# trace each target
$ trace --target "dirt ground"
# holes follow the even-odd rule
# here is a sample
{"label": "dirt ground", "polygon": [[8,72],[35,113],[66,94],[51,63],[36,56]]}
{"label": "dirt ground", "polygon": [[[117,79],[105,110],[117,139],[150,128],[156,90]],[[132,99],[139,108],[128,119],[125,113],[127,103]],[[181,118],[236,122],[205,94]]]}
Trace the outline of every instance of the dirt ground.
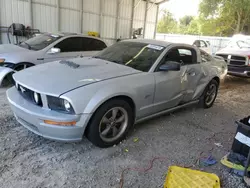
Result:
{"label": "dirt ground", "polygon": [[[187,166],[193,166],[192,169],[198,169],[217,174],[220,178],[222,187],[231,188],[240,188],[245,186],[241,183],[241,179],[231,174],[219,163],[210,167],[203,167],[198,165],[197,159],[211,154],[219,161],[230,149],[236,129],[234,121],[244,117],[250,115],[250,81],[244,79],[232,77],[227,77],[225,83],[221,85],[220,92],[215,104],[212,108],[205,110],[194,106],[136,125],[134,130],[130,133],[127,139],[119,145],[108,149],[101,149],[94,146],[84,138],[82,142],[78,143],[64,143],[51,141],[38,136],[30,132],[16,122],[7,102],[4,89],[0,90],[0,188],[34,188],[45,187],[50,188],[54,187],[71,188],[118,188],[122,171],[128,167],[135,168],[148,168],[150,165],[150,161],[156,157],[162,159],[154,161],[153,168],[145,172],[139,172],[131,170],[124,171],[124,188],[134,187],[137,188],[153,188],[162,187],[165,180],[168,167],[172,165]],[[215,146],[215,143],[221,143],[222,147]]]}

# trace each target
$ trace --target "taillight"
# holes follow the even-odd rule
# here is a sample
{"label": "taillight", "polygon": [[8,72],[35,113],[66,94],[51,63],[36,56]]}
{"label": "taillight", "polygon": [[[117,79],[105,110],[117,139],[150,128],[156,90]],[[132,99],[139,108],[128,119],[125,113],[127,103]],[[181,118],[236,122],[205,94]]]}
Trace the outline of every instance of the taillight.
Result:
{"label": "taillight", "polygon": [[250,66],[250,55],[248,55],[248,66]]}

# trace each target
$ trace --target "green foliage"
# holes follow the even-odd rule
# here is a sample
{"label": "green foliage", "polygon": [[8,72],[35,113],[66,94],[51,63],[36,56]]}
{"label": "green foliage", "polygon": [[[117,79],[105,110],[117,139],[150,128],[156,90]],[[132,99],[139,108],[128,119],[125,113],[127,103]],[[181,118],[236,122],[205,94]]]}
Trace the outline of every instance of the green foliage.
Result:
{"label": "green foliage", "polygon": [[180,25],[184,26],[188,26],[194,18],[193,16],[189,16],[187,15],[183,17],[179,20],[180,24]]}
{"label": "green foliage", "polygon": [[187,34],[209,35],[212,36],[230,36],[236,33],[244,33],[246,27],[248,27],[250,32],[250,0],[201,0],[199,7],[199,16],[195,18],[191,16],[185,16],[178,21],[178,22],[174,19],[172,14],[167,11],[165,11],[166,14],[160,20],[158,26],[158,32],[170,33]]}
{"label": "green foliage", "polygon": [[169,11],[165,10],[164,10],[162,18],[159,21],[157,27],[157,31],[160,33],[176,33],[178,29],[177,26],[177,22],[173,17],[173,16]]}

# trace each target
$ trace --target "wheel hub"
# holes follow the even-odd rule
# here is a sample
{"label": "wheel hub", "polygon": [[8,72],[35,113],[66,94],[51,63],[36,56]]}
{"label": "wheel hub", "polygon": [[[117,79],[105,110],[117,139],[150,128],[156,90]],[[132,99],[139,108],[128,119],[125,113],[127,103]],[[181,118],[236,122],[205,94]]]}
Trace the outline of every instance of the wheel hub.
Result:
{"label": "wheel hub", "polygon": [[124,108],[120,107],[115,107],[111,109],[103,116],[99,126],[99,130],[100,136],[102,140],[108,142],[112,142],[116,140],[123,135],[128,125],[128,114],[126,110]]}
{"label": "wheel hub", "polygon": [[210,105],[214,100],[216,96],[217,88],[215,84],[211,84],[208,89],[206,94],[205,101],[207,105]]}

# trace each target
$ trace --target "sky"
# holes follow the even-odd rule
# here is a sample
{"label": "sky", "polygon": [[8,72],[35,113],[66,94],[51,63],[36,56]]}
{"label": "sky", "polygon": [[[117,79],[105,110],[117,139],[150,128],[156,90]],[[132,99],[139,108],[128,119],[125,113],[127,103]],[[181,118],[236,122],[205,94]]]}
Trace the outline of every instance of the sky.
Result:
{"label": "sky", "polygon": [[177,20],[182,17],[186,15],[188,15],[197,16],[198,14],[199,4],[201,0],[169,0],[169,1],[161,5],[160,6],[160,10],[164,9],[168,9],[174,16]]}

